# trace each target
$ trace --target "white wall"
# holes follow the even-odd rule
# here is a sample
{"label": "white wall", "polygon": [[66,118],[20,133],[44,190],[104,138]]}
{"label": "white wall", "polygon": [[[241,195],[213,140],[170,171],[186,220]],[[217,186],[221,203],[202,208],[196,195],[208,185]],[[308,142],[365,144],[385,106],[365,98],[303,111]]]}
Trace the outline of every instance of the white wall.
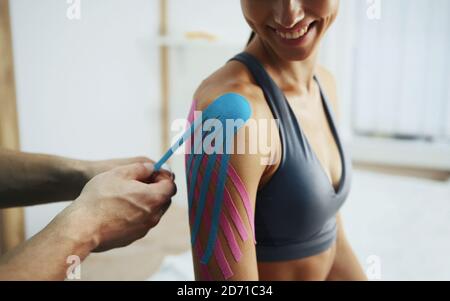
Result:
{"label": "white wall", "polygon": [[[65,0],[15,0],[10,2],[19,117],[22,149],[26,151],[49,153],[86,159],[97,159],[141,155],[156,157],[160,155],[159,94],[157,48],[148,43],[157,33],[157,1],[137,0],[81,0],[81,20],[70,20],[65,16],[68,5]],[[26,209],[26,232],[29,237],[40,230],[65,204],[39,206]]]}

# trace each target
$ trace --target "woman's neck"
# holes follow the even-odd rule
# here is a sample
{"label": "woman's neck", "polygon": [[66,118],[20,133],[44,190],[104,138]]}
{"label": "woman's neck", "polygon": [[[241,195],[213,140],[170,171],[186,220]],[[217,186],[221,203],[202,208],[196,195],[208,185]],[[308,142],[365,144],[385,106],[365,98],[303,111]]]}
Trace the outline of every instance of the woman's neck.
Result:
{"label": "woman's neck", "polygon": [[246,49],[246,51],[258,58],[258,59],[266,68],[270,69],[275,77],[274,79],[279,81],[277,84],[285,86],[289,89],[289,87],[294,87],[302,93],[310,93],[314,88],[314,77],[317,60],[317,50],[308,58],[302,61],[289,61],[277,55],[269,46],[264,44],[258,36],[255,36],[254,40],[250,43]]}

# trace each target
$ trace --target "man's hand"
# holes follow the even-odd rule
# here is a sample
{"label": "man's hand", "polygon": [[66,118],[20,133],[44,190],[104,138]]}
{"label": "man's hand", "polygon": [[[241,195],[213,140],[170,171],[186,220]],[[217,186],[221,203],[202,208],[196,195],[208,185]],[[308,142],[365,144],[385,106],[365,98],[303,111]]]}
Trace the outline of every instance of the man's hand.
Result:
{"label": "man's hand", "polygon": [[136,163],[135,164],[119,167],[94,177],[85,187],[77,200],[63,212],[61,218],[69,215],[72,220],[75,216],[80,222],[77,227],[87,226],[92,237],[95,248],[93,251],[98,252],[125,246],[146,235],[151,228],[157,225],[160,219],[171,203],[171,198],[176,192],[176,186],[173,181],[173,176],[166,172],[153,173],[153,163]]}
{"label": "man's hand", "polygon": [[11,151],[0,148],[0,208],[16,207],[71,200],[77,198],[83,188],[91,179],[97,175],[117,167],[137,163],[154,163],[146,157],[138,157],[98,161],[91,161],[79,160],[56,156],[40,154],[35,154]]}
{"label": "man's hand", "polygon": [[161,217],[170,205],[171,198],[176,192],[173,175],[168,172],[153,173],[153,165],[149,163],[138,163],[116,168],[95,177],[86,185],[81,194],[73,203],[64,210],[44,229],[35,236],[5,256],[0,261],[0,280],[63,280],[66,275],[68,256],[75,255],[82,260],[93,251],[103,251],[118,247],[125,246],[142,237],[153,227],[158,223]]}

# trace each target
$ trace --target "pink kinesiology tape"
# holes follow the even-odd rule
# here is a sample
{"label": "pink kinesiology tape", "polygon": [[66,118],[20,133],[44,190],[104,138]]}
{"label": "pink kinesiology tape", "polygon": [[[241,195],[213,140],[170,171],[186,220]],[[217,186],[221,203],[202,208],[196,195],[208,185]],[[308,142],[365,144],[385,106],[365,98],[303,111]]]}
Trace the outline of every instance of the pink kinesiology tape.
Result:
{"label": "pink kinesiology tape", "polygon": [[[243,242],[247,241],[248,236],[244,221],[239,212],[234,201],[231,196],[229,189],[225,186],[223,193],[223,209],[221,209],[219,217],[219,226],[224,238],[223,242],[227,245],[235,261],[239,262],[243,255],[232,227],[233,225]],[[228,163],[225,173],[227,181],[233,184],[244,207],[254,241],[255,241],[254,228],[254,215],[249,195],[242,180],[234,168]],[[213,254],[216,262],[224,278],[228,279],[233,276],[233,272],[225,255],[222,243],[218,238],[214,244]],[[203,179],[203,174],[198,172],[193,195],[195,200],[199,199],[201,183],[205,181],[211,186],[218,182],[218,173],[216,169],[221,159],[221,155],[217,155],[215,163],[215,167],[212,171],[210,179]],[[214,200],[214,191],[207,190],[205,208],[201,218],[203,227],[208,230],[211,226],[212,215]],[[199,263],[202,277],[207,280],[212,280],[207,264]],[[199,259],[203,256],[203,247],[199,238],[193,247],[194,251]],[[186,171],[188,188],[190,187],[190,183],[193,176],[193,168],[187,164],[189,155],[186,155],[186,167],[190,169]],[[186,153],[193,157],[199,150],[193,150],[192,149],[193,142],[191,138],[186,145]],[[191,107],[188,118],[188,125],[194,121],[194,112],[196,105],[196,101],[194,100]],[[207,155],[199,154],[197,156],[201,156],[201,165],[205,170],[209,156]],[[196,220],[194,206],[192,206],[189,216],[191,224]],[[225,209],[228,213],[229,219],[225,213]],[[198,147],[202,147],[201,143]],[[194,151],[194,154],[190,152]]]}
{"label": "pink kinesiology tape", "polygon": [[[240,248],[232,230],[228,220],[222,211],[220,217],[220,226],[225,238],[234,258],[237,262],[241,260],[242,254]],[[232,276],[229,269],[229,264],[225,257],[222,257],[223,252],[217,252],[216,249],[214,253],[225,280]],[[204,221],[206,227],[209,228],[211,219],[211,215],[212,207],[214,200],[214,195],[210,190],[207,197],[206,210],[203,217]],[[198,198],[199,196],[199,189],[197,185],[195,188],[195,197]],[[216,242],[216,247],[222,249],[222,247],[219,240],[219,246]],[[200,183],[202,180],[200,175],[198,179]],[[203,254],[198,254],[199,257]],[[214,175],[212,180],[214,181]],[[191,223],[193,220],[191,217]]]}

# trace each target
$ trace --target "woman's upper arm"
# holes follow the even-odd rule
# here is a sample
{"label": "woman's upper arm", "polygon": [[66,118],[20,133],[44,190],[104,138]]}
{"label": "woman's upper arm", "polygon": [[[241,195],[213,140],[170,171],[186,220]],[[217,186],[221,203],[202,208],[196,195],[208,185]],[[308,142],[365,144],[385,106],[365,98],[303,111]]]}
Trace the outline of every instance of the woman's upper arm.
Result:
{"label": "woman's upper arm", "polygon": [[[247,146],[252,142],[249,134],[250,128],[246,125],[232,138],[235,146],[232,153],[215,155],[196,151],[186,156],[186,169],[188,192],[190,230],[196,279],[203,280],[258,280],[258,275],[255,246],[254,225],[255,202],[258,185],[265,168],[261,163],[261,157],[259,153],[237,153],[237,144],[242,143]],[[203,110],[217,95],[208,95],[206,100],[200,99],[196,109]],[[258,113],[250,100],[252,96],[236,91],[227,91],[241,94],[250,102],[252,109],[252,120]]]}

